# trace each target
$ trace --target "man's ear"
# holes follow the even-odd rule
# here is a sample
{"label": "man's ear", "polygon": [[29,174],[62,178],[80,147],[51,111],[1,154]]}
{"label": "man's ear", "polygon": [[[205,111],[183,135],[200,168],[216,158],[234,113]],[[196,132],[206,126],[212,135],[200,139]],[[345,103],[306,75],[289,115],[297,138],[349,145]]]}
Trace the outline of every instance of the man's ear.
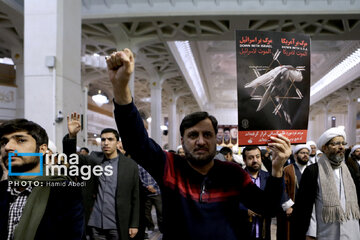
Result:
{"label": "man's ear", "polygon": [[182,136],[181,138],[181,145],[183,146],[184,145],[183,138]]}
{"label": "man's ear", "polygon": [[39,153],[41,153],[45,154],[48,149],[48,148],[47,144],[43,144],[39,146]]}
{"label": "man's ear", "polygon": [[323,145],[321,149],[324,154],[326,147],[326,145]]}

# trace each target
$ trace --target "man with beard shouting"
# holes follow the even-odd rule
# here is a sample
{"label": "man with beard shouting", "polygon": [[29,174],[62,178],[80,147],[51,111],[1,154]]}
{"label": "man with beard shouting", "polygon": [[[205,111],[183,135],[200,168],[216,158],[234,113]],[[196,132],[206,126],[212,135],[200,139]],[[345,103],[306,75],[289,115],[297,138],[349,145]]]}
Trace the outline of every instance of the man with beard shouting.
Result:
{"label": "man with beard shouting", "polygon": [[316,239],[321,240],[330,239],[343,240],[347,239],[356,240],[360,239],[359,222],[360,215],[358,202],[355,185],[347,166],[344,162],[344,157],[346,142],[346,135],[343,126],[334,128],[330,128],[321,135],[316,146],[324,153],[317,163],[311,165],[306,168],[302,176],[294,207],[292,227],[292,235],[291,239],[306,239],[306,234],[312,217],[316,223]]}
{"label": "man with beard shouting", "polygon": [[280,211],[277,217],[277,240],[290,240],[290,223],[289,218],[292,214],[293,210],[292,206],[293,206],[296,198],[296,194],[298,190],[302,175],[309,161],[309,155],[311,151],[311,147],[306,144],[299,144],[295,146],[293,151],[294,155],[295,163],[289,165],[284,168],[285,190],[284,198],[282,206],[282,211]]}
{"label": "man with beard shouting", "polygon": [[[274,151],[272,166],[272,176],[269,177],[265,191],[258,188],[251,180],[248,174],[238,165],[231,163],[214,160],[216,149],[217,120],[206,112],[197,112],[187,115],[180,124],[181,141],[185,154],[185,158],[172,153],[164,152],[156,142],[149,138],[139,113],[134,104],[129,86],[129,82],[134,70],[134,56],[128,48],[122,51],[114,53],[107,59],[109,75],[114,91],[115,119],[125,150],[155,178],[161,188],[163,205],[164,240],[234,240],[242,238],[242,227],[239,223],[239,202],[263,215],[270,215],[280,205],[283,188],[283,165],[291,153],[290,143],[288,139],[280,135],[272,138],[268,145]],[[267,199],[266,203],[262,199]]]}
{"label": "man with beard shouting", "polygon": [[[270,240],[270,234],[271,216],[264,216],[253,210],[246,207],[242,204],[240,204],[240,208],[242,211],[242,215],[245,216],[245,224],[247,227],[246,235],[246,239],[253,240],[257,239],[262,240]],[[261,170],[262,162],[261,153],[260,149],[256,146],[248,146],[243,149],[242,153],[243,159],[246,165],[245,170],[249,175],[251,179],[256,185],[258,187],[263,190],[265,189],[266,183],[270,175],[268,172]]]}

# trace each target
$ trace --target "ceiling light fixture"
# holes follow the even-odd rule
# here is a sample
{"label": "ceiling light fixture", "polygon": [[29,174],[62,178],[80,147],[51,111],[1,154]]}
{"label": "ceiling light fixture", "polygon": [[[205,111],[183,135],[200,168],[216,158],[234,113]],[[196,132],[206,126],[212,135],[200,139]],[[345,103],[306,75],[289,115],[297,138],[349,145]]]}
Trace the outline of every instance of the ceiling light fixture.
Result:
{"label": "ceiling light fixture", "polygon": [[179,64],[179,66],[184,76],[197,101],[201,108],[204,107],[207,102],[207,98],[204,87],[203,82],[201,77],[191,49],[189,41],[177,41],[173,42],[168,42],[169,47],[173,54],[176,60]]}
{"label": "ceiling light fixture", "polygon": [[3,58],[0,58],[0,62],[1,64],[14,65],[14,63],[12,59],[10,58],[5,58],[7,57]]}
{"label": "ceiling light fixture", "polygon": [[330,71],[312,86],[310,92],[310,96],[312,97],[313,96],[329,85],[334,81],[340,77],[355,66],[360,63],[360,48],[356,50],[339,64]]}
{"label": "ceiling light fixture", "polygon": [[106,62],[105,57],[100,55],[96,53],[95,53],[91,55],[87,54],[85,54],[85,55],[81,57],[81,62],[85,64],[85,65],[92,66],[98,68],[107,68],[107,66]]}
{"label": "ceiling light fixture", "polygon": [[140,101],[145,102],[151,102],[151,97],[143,97],[145,98],[141,98]]}
{"label": "ceiling light fixture", "polygon": [[98,90],[98,94],[92,96],[92,100],[96,103],[96,105],[100,107],[104,104],[108,103],[109,101],[107,97],[105,95],[101,94],[101,90]]}

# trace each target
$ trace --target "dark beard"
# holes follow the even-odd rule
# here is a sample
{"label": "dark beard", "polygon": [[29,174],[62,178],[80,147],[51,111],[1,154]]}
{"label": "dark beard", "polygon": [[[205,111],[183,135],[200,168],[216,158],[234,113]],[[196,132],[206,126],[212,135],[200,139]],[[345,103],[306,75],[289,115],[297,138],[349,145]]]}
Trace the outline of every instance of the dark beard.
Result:
{"label": "dark beard", "polygon": [[251,166],[248,166],[246,167],[249,172],[252,173],[256,173],[260,171],[261,167],[261,165],[256,169]]}
{"label": "dark beard", "polygon": [[304,166],[307,165],[308,161],[309,160],[305,161],[303,160],[299,157],[297,157],[297,163]]}
{"label": "dark beard", "polygon": [[195,166],[200,167],[204,166],[211,162],[215,156],[216,155],[212,156],[209,156],[209,158],[203,159],[197,159],[195,158],[191,155],[187,153],[185,153],[186,159],[188,161],[192,164],[191,165]]}
{"label": "dark beard", "polygon": [[183,145],[183,148],[185,153],[185,157],[188,162],[192,165],[197,167],[201,167],[206,165],[211,162],[214,158],[216,154],[215,148],[212,150],[214,150],[213,153],[209,154],[209,156],[208,157],[203,159],[195,158],[188,150],[186,146],[187,145]]}
{"label": "dark beard", "polygon": [[354,155],[353,153],[352,158],[353,160],[358,161],[360,160],[360,155]]}
{"label": "dark beard", "polygon": [[[19,166],[12,166],[11,168],[11,172],[16,173],[23,173],[29,171],[33,169],[38,165],[39,161],[39,157],[33,157],[35,158],[31,161],[23,164]],[[4,157],[3,156],[3,161],[6,168],[9,169],[8,155]]]}
{"label": "dark beard", "polygon": [[315,157],[316,156],[316,152],[315,154],[311,154],[308,156],[312,157]]}
{"label": "dark beard", "polygon": [[12,166],[12,172],[17,173],[23,173],[29,171],[33,169],[37,166],[39,162],[37,161],[34,161],[27,163],[20,166]]}

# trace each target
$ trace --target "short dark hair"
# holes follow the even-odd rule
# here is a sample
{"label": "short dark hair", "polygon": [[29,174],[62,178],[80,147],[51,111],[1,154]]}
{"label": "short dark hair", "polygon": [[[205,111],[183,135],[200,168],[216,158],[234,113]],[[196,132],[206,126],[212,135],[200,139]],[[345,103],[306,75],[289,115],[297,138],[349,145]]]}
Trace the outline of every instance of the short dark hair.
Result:
{"label": "short dark hair", "polygon": [[217,127],[218,125],[218,123],[215,117],[211,115],[210,115],[206,112],[195,112],[185,116],[180,125],[180,133],[182,138],[184,135],[185,130],[192,127],[201,121],[206,119],[210,119],[211,122],[215,132],[216,135],[218,131]]}
{"label": "short dark hair", "polygon": [[88,153],[89,153],[89,149],[85,147],[81,147],[80,149],[80,153],[83,149],[84,150]]}
{"label": "short dark hair", "polygon": [[44,144],[48,145],[48,136],[44,128],[43,128],[38,124],[34,122],[30,121],[26,119],[12,119],[14,120],[10,120],[6,121],[0,125],[0,139],[5,135],[17,132],[24,131],[26,132],[35,139],[36,143],[36,150],[38,150],[40,146]]}
{"label": "short dark hair", "polygon": [[231,150],[229,147],[224,146],[224,148],[223,146],[219,152],[224,155],[227,155],[229,153],[233,154],[232,148]]}
{"label": "short dark hair", "polygon": [[120,137],[119,138],[119,133],[117,132],[118,131],[112,128],[106,128],[102,130],[100,136],[105,133],[113,133],[115,136],[117,141],[119,141]]}
{"label": "short dark hair", "polygon": [[244,154],[248,151],[250,151],[258,149],[261,155],[261,151],[259,147],[257,146],[247,146],[243,149],[242,154],[242,155],[244,162],[246,159],[246,155]]}

